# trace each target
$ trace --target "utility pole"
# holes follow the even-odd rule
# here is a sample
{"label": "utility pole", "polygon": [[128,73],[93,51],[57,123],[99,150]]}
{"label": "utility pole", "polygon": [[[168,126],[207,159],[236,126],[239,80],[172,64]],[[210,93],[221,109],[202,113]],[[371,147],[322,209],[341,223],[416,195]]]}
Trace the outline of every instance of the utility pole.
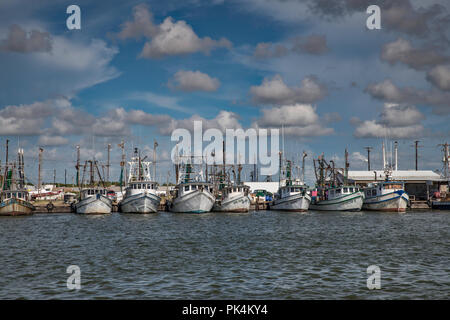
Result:
{"label": "utility pole", "polygon": [[367,150],[368,169],[369,172],[371,170],[370,161],[370,153],[373,148],[369,146],[364,148]]}
{"label": "utility pole", "polygon": [[44,150],[42,147],[39,147],[38,164],[38,193],[40,193],[41,187],[41,178],[42,160],[42,154]]}
{"label": "utility pole", "polygon": [[55,188],[56,186],[56,169],[54,169],[54,173],[53,177],[54,179],[53,180],[53,184]]}
{"label": "utility pole", "polygon": [[417,172],[418,168],[418,149],[420,146],[418,145],[420,141],[415,141],[415,169]]}

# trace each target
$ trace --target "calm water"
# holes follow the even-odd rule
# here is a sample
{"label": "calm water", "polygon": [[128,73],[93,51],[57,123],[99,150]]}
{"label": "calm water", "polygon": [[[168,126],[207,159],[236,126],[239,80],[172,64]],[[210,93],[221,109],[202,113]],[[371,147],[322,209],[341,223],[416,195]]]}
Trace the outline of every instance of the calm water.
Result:
{"label": "calm water", "polygon": [[[59,299],[125,298],[134,299],[405,299],[450,299],[450,212],[368,213],[322,213],[311,211],[304,214],[260,211],[247,214],[233,214],[213,213],[197,215],[162,213],[154,215],[127,215],[116,213],[106,216],[83,216],[72,214],[38,214],[28,217],[0,217],[0,299]],[[71,291],[66,288],[66,267],[77,264],[81,269],[81,291]],[[368,290],[366,286],[367,266],[376,264],[381,268],[381,290]]]}

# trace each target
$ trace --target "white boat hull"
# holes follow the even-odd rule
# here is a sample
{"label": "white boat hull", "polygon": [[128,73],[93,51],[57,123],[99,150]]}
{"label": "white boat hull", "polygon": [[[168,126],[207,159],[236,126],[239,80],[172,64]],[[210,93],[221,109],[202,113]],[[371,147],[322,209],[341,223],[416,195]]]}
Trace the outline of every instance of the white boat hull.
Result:
{"label": "white boat hull", "polygon": [[75,208],[76,206],[76,213],[81,214],[107,214],[111,213],[112,209],[112,203],[110,199],[102,195],[98,194],[97,195],[90,197],[84,199],[76,203]]}
{"label": "white boat hull", "polygon": [[213,211],[222,212],[248,212],[250,209],[250,205],[251,203],[249,197],[243,194],[243,195],[231,198],[232,199],[226,198],[220,202],[216,202],[213,207]]}
{"label": "white boat hull", "polygon": [[171,212],[184,213],[201,213],[210,212],[214,204],[215,200],[211,193],[205,190],[198,190],[193,192],[192,192],[176,198],[170,203],[169,209]]}
{"label": "white boat hull", "polygon": [[309,208],[312,210],[327,211],[360,211],[362,207],[363,203],[364,196],[361,192],[357,192],[343,196],[342,197],[330,200],[322,200],[315,203],[311,203]]}
{"label": "white boat hull", "polygon": [[128,196],[123,199],[120,205],[121,212],[126,213],[156,213],[158,210],[160,202],[160,197],[150,193],[141,193],[134,195]]}
{"label": "white boat hull", "polygon": [[381,211],[394,212],[405,212],[409,202],[409,198],[408,194],[403,191],[396,191],[391,193],[390,193],[373,197],[365,198],[362,209],[365,210]]}
{"label": "white boat hull", "polygon": [[274,200],[274,201],[270,207],[271,210],[294,211],[297,212],[303,212],[308,210],[311,202],[311,197],[308,195],[303,196],[302,194],[294,194],[294,195],[279,199]]}

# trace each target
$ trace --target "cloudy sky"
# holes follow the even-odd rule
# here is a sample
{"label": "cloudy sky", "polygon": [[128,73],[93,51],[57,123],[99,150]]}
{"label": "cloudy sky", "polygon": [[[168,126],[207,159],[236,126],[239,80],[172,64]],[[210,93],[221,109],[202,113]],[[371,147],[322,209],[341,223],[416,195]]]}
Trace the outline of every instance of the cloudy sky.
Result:
{"label": "cloudy sky", "polygon": [[[3,162],[5,140],[10,139],[13,151],[19,146],[25,149],[28,175],[31,181],[37,181],[37,146],[44,147],[44,179],[53,181],[53,168],[57,169],[57,180],[63,182],[66,168],[68,182],[72,182],[77,144],[81,145],[82,161],[94,155],[105,161],[107,144],[112,144],[112,178],[118,178],[120,154],[117,144],[124,139],[128,153],[137,145],[151,158],[154,138],[158,141],[158,181],[165,182],[172,167],[168,159],[174,144],[169,138],[175,128],[192,128],[192,120],[202,120],[205,128],[285,128],[285,154],[296,162],[304,149],[309,154],[308,169],[312,164],[312,157],[324,153],[326,157],[342,162],[345,148],[349,150],[352,169],[363,169],[367,167],[365,146],[373,146],[371,161],[374,168],[381,165],[381,142],[385,139],[389,152],[395,139],[399,142],[400,169],[414,169],[414,140],[420,140],[419,168],[434,170],[442,167],[439,143],[450,140],[450,3],[445,0],[335,0],[285,0],[83,1],[44,0],[40,1],[6,0],[0,2],[0,130]],[[381,30],[368,30],[366,9],[371,3],[381,6]],[[66,8],[73,3],[81,7],[81,30],[68,30]]]}

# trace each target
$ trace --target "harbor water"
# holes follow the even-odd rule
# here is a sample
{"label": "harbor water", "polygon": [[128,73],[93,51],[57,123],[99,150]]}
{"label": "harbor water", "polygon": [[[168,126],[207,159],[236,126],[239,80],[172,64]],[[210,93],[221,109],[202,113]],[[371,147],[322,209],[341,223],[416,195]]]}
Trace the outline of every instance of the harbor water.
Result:
{"label": "harbor water", "polygon": [[[117,213],[103,216],[87,216],[71,214],[37,214],[26,217],[0,217],[0,299],[450,299],[450,211],[422,211],[402,213],[360,212],[328,212],[284,213],[273,211],[256,211],[242,214],[233,213],[177,214],[164,212],[146,215],[129,215]],[[81,290],[69,290],[66,285],[69,274],[65,271],[70,264],[79,266],[81,273]],[[381,273],[381,290],[367,289],[367,268],[372,265],[380,266]]]}

